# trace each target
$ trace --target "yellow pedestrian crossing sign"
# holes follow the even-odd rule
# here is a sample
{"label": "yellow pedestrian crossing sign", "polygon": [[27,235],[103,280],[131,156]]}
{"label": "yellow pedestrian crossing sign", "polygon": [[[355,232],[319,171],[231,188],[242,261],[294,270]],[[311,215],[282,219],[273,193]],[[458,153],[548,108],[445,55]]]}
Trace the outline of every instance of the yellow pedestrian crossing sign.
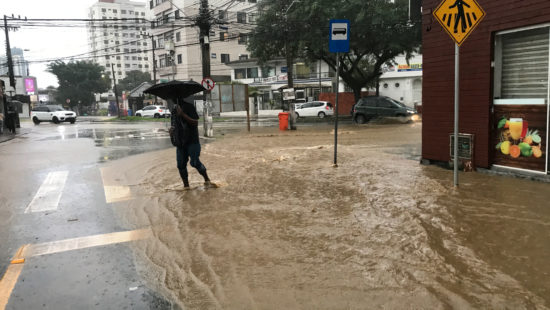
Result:
{"label": "yellow pedestrian crossing sign", "polygon": [[458,46],[462,44],[484,17],[485,13],[476,0],[443,0],[433,13],[435,17],[445,30],[451,36]]}

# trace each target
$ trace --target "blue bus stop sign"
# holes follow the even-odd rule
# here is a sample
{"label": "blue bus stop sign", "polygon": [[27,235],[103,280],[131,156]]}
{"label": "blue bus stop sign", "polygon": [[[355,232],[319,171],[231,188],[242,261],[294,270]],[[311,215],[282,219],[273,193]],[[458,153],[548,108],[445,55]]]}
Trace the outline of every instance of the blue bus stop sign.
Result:
{"label": "blue bus stop sign", "polygon": [[349,20],[339,19],[330,20],[329,49],[330,52],[334,53],[341,52],[345,53],[349,52],[349,41],[350,35],[349,37],[350,24]]}

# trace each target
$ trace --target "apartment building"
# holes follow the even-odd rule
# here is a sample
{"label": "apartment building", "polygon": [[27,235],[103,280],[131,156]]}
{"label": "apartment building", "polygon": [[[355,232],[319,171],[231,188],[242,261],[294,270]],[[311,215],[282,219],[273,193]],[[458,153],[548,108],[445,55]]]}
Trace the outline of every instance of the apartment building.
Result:
{"label": "apartment building", "polygon": [[[29,66],[28,61],[26,61],[24,57],[24,52],[22,48],[11,48],[12,59],[13,63],[13,68],[14,76],[29,76]],[[0,66],[0,75],[8,75],[8,66]],[[7,57],[1,55],[0,59],[0,63],[3,64],[7,63]]]}
{"label": "apartment building", "polygon": [[104,67],[106,72],[111,72],[111,65],[114,64],[115,78],[119,80],[126,77],[127,72],[137,70],[144,72],[152,72],[152,49],[151,42],[144,33],[149,30],[151,17],[145,2],[138,2],[126,0],[100,0],[90,7],[88,16],[92,21],[88,25],[88,40],[90,52],[95,62]]}
{"label": "apartment building", "polygon": [[[160,81],[172,80],[173,79],[202,81],[202,62],[200,44],[199,28],[194,25],[194,19],[199,15],[200,1],[194,0],[153,0],[148,3],[155,21],[152,31],[155,38],[155,45],[157,69],[157,76]],[[241,0],[237,1],[217,0],[209,0],[209,9],[213,18],[218,21],[212,26],[209,37],[210,49],[211,76],[217,81],[230,81],[233,69],[227,64],[235,60],[247,60],[250,56],[246,48],[247,34],[253,29],[257,14],[257,0]]]}

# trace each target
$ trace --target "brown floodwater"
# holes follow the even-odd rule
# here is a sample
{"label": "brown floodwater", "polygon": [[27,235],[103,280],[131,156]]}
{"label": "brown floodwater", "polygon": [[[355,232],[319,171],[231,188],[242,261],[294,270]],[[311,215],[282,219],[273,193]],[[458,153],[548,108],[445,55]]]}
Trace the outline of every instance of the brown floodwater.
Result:
{"label": "brown floodwater", "polygon": [[203,189],[198,172],[190,170],[193,191],[183,191],[175,163],[175,149],[139,155],[110,163],[104,174],[113,184],[130,186],[132,199],[114,204],[125,225],[137,228],[151,226],[154,237],[135,244],[134,249],[141,273],[149,282],[185,309],[460,309],[481,308],[504,309],[547,309],[550,305],[550,184],[477,173],[461,173],[461,187],[454,189],[452,185],[452,171],[433,166],[420,165],[421,123],[408,124],[374,124],[363,126],[345,126],[340,129],[339,167],[333,167],[333,135],[330,126],[302,128],[294,132],[278,132],[276,128],[259,128],[250,133],[229,134],[203,146],[201,158],[213,180],[222,185],[216,189]]}

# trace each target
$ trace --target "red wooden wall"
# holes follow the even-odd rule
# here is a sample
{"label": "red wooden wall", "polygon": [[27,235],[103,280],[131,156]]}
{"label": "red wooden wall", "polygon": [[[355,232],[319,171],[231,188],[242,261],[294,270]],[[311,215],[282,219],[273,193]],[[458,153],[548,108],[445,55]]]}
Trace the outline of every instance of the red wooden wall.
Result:
{"label": "red wooden wall", "polygon": [[[493,34],[498,31],[550,22],[550,0],[477,0],[486,13],[484,19],[462,45],[460,49],[460,114],[459,132],[475,134],[475,165],[479,167],[489,167],[492,163],[491,129],[494,127],[492,123],[492,70],[491,65],[493,49]],[[453,133],[454,111],[454,42],[433,17],[433,12],[442,0],[423,0],[423,101],[422,158],[443,161],[449,161],[449,133]]]}

